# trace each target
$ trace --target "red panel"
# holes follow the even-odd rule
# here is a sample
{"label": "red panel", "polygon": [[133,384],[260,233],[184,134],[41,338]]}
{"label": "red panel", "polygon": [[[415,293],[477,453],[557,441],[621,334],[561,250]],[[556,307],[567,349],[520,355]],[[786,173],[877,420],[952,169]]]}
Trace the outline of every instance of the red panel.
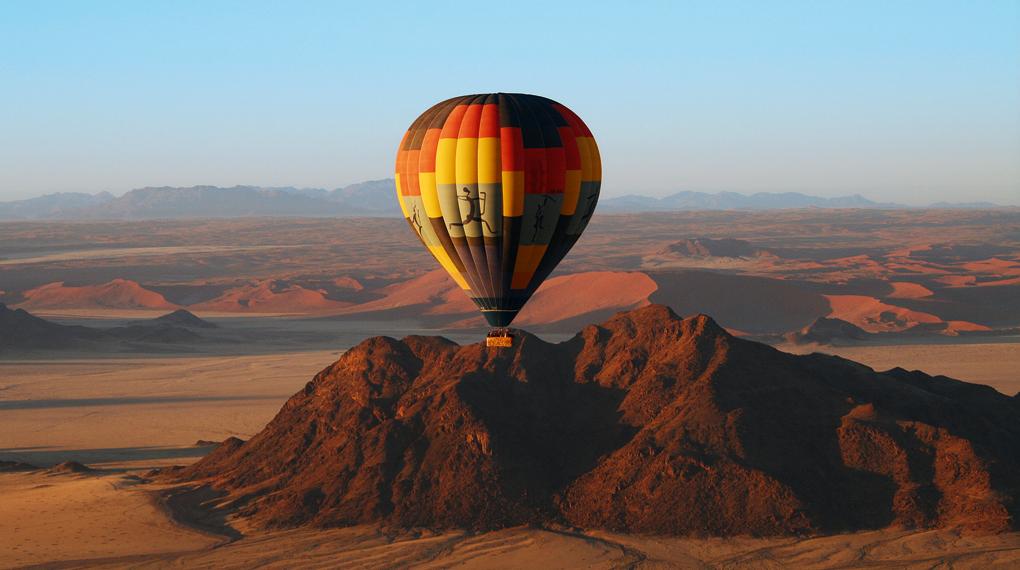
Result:
{"label": "red panel", "polygon": [[453,109],[442,128],[440,138],[457,138],[461,123],[468,106],[466,105],[457,105]]}
{"label": "red panel", "polygon": [[581,119],[568,108],[560,104],[555,104],[551,106],[557,110],[574,129],[578,136],[591,137],[593,136],[591,132]]}
{"label": "red panel", "polygon": [[[399,150],[396,159],[395,172],[401,176],[401,179],[403,176],[403,172],[406,161],[406,151],[402,150]],[[401,188],[402,193],[404,192],[404,188]]]}
{"label": "red panel", "polygon": [[503,171],[519,171],[524,169],[524,150],[520,127],[504,127],[500,129],[500,137],[501,163]]}
{"label": "red panel", "polygon": [[406,166],[401,178],[402,185],[406,190],[405,195],[412,196],[417,196],[421,194],[418,173],[418,165],[420,150],[409,150],[407,154]]}
{"label": "red panel", "polygon": [[581,167],[581,160],[575,134],[571,127],[559,127],[558,129],[562,141],[565,154],[565,168],[568,170],[579,170]]}
{"label": "red panel", "polygon": [[546,157],[546,149],[542,148],[525,148],[524,152],[525,194],[537,194],[548,193],[548,179]]}
{"label": "red panel", "polygon": [[461,123],[457,138],[477,138],[479,131],[479,125],[481,118],[483,105],[477,104],[470,104],[467,108]]}
{"label": "red panel", "polygon": [[485,104],[482,107],[478,133],[478,138],[489,137],[496,137],[500,136],[499,118],[499,108],[497,104]]}
{"label": "red panel", "polygon": [[427,131],[424,137],[421,152],[418,163],[420,172],[435,172],[436,166],[436,156],[438,143],[440,136],[440,129],[432,128]]}
{"label": "red panel", "polygon": [[565,186],[565,153],[563,147],[551,147],[546,149],[546,162],[547,166],[546,171],[547,176],[546,187],[546,192],[551,193],[563,193]]}

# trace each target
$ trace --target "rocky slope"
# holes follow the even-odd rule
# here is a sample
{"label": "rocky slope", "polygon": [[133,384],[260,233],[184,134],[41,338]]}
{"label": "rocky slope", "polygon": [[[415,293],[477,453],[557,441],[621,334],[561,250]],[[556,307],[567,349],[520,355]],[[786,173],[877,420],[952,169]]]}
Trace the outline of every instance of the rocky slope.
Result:
{"label": "rocky slope", "polygon": [[795,356],[730,336],[705,315],[682,319],[663,306],[654,305],[619,314],[600,326],[589,326],[571,340],[554,346],[523,332],[510,350],[458,345],[437,337],[371,338],[349,351],[295,394],[266,428],[248,442],[230,439],[202,460],[169,476],[180,482],[207,483],[225,492],[221,505],[262,526],[381,524],[399,526],[494,528],[527,523],[559,522],[581,527],[668,534],[761,535],[827,532],[898,525],[1003,531],[1015,526],[1020,477],[1020,403],[990,388],[898,369],[881,373],[849,361],[823,355]]}

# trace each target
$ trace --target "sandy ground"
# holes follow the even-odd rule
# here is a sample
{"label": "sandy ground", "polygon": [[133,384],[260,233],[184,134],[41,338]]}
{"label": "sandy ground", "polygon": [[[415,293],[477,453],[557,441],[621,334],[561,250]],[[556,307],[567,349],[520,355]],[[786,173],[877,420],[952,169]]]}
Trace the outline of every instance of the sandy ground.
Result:
{"label": "sandy ground", "polygon": [[566,529],[513,528],[479,535],[460,531],[437,533],[427,531],[391,533],[365,526],[342,529],[253,532],[233,541],[176,525],[153,503],[154,490],[125,474],[55,475],[35,473],[0,475],[0,567],[4,568],[64,562],[59,567],[154,568],[174,567],[193,568],[452,568],[833,568],[862,567],[931,568],[950,562],[954,568],[1008,568],[1020,563],[1020,534],[968,537],[949,531],[913,532],[889,530],[814,538],[779,538],[686,539],[621,535],[601,532],[582,533]]}
{"label": "sandy ground", "polygon": [[1020,343],[989,343],[985,344],[929,344],[839,347],[823,346],[779,346],[782,350],[796,353],[819,352],[836,355],[865,364],[879,371],[887,370],[898,366],[910,370],[920,370],[933,375],[944,375],[965,381],[990,385],[1010,397],[1020,392]]}
{"label": "sandy ground", "polygon": [[274,416],[286,399],[339,356],[336,351],[250,356],[115,358],[41,361],[0,361],[0,460],[16,460],[42,466],[73,459],[91,465],[145,467],[192,461],[209,450],[192,446],[198,440],[220,441],[233,435],[246,439],[258,431]]}
{"label": "sandy ground", "polygon": [[6,259],[0,259],[0,266],[6,266],[39,264],[69,261],[94,260],[111,260],[134,257],[146,257],[177,256],[193,254],[226,253],[237,253],[267,250],[278,250],[303,246],[300,245],[251,245],[247,246],[181,246],[159,247],[129,247],[66,251],[37,256],[25,256]]}
{"label": "sandy ground", "polygon": [[222,538],[199,533],[173,523],[152,499],[151,494],[140,489],[138,478],[130,475],[112,474],[103,476],[35,473],[7,473],[0,476],[0,567],[7,568],[48,562],[131,556],[141,553],[157,555],[198,550],[223,542]]}

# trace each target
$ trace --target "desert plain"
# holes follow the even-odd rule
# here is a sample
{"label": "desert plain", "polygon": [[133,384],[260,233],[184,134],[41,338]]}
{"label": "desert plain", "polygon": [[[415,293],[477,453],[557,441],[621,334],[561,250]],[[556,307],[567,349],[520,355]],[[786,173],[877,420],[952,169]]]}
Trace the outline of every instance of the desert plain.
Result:
{"label": "desert plain", "polygon": [[[470,304],[422,250],[402,219],[262,218],[147,222],[11,222],[0,224],[0,301],[18,318],[19,328],[0,332],[0,461],[31,465],[0,474],[0,567],[47,566],[325,567],[350,566],[599,567],[848,567],[892,565],[927,569],[948,560],[956,567],[1009,567],[1020,563],[1020,534],[982,535],[951,529],[891,528],[821,536],[693,538],[634,535],[561,526],[519,527],[490,532],[372,527],[261,529],[240,518],[214,518],[193,503],[167,500],[172,485],[149,475],[151,469],[193,463],[231,436],[247,441],[265,427],[288,399],[350,347],[374,335],[440,334],[462,344],[478,342],[485,330]],[[882,371],[898,367],[987,385],[1010,397],[1020,392],[1020,211],[1004,209],[983,211],[914,210],[876,211],[690,212],[600,216],[516,323],[553,343],[567,340],[585,325],[600,322],[617,312],[660,302],[684,317],[705,312],[735,336],[769,343],[789,353],[832,353]],[[152,323],[155,318],[182,309],[199,318]]]}

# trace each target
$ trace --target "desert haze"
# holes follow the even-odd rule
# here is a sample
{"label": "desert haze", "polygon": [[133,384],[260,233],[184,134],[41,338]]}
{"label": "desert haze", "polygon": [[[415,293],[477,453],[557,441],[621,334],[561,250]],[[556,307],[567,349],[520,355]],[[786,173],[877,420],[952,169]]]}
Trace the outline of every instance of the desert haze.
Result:
{"label": "desert haze", "polygon": [[0,222],[0,540],[0,568],[52,564],[98,567],[411,566],[760,567],[932,566],[950,558],[957,567],[1007,567],[1020,563],[1017,517],[1020,301],[1020,213],[1015,210],[809,210],[665,212],[601,215],[514,323],[527,332],[509,353],[480,346],[484,323],[459,289],[420,252],[404,220],[391,218],[279,218]]}

